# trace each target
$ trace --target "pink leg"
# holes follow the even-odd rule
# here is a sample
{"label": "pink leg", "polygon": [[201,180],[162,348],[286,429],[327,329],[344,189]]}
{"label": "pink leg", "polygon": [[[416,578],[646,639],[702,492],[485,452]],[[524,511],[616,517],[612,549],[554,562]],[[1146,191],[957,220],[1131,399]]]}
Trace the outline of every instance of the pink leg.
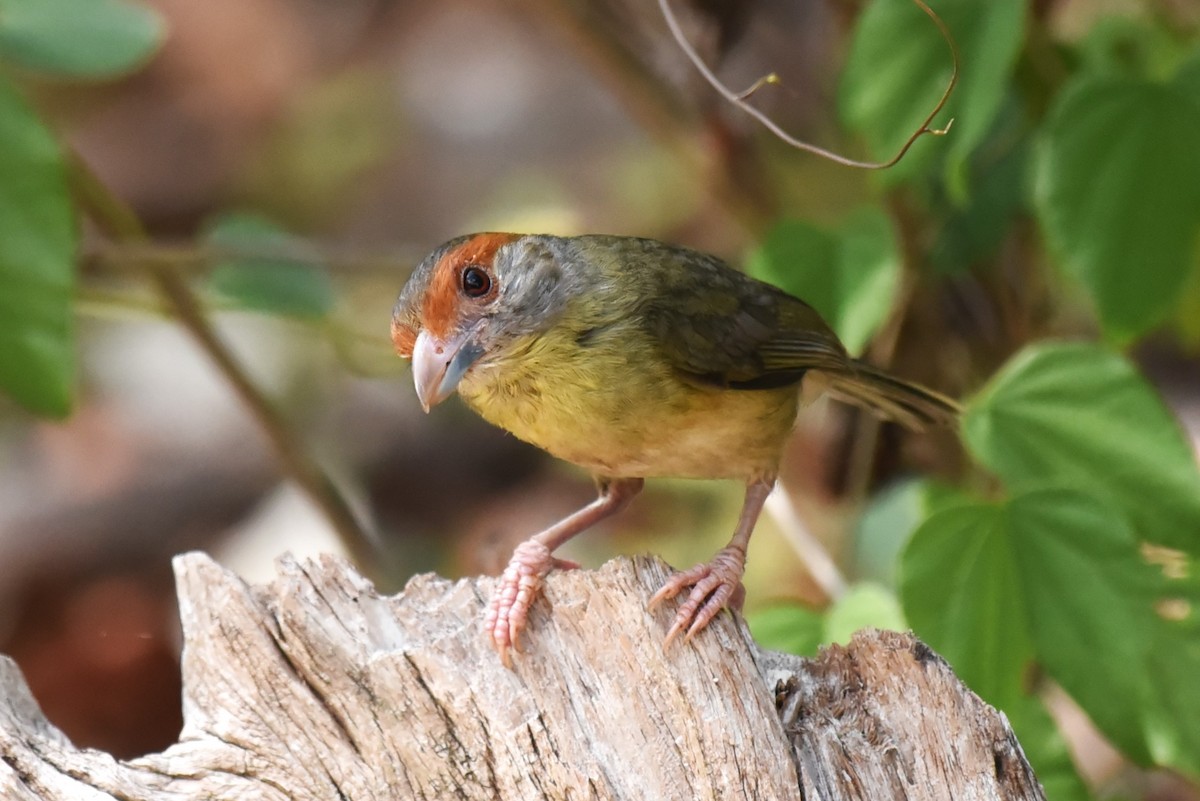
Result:
{"label": "pink leg", "polygon": [[711,561],[674,575],[649,601],[650,608],[681,593],[686,587],[692,587],[691,593],[680,608],[664,641],[664,649],[686,628],[685,642],[707,626],[726,605],[739,605],[744,598],[744,588],[740,582],[744,573],[747,544],[767,497],[773,488],[774,480],[773,476],[750,483],[747,487],[740,518],[730,543],[715,555]]}
{"label": "pink leg", "polygon": [[552,552],[565,542],[598,522],[619,512],[641,491],[644,481],[637,478],[608,480],[600,482],[600,495],[595,501],[547,529],[535,535],[518,546],[498,582],[485,617],[484,628],[506,666],[511,666],[509,647],[519,649],[518,641],[526,622],[529,609],[539,593],[546,575],[553,569],[574,569],[578,564],[553,557]]}

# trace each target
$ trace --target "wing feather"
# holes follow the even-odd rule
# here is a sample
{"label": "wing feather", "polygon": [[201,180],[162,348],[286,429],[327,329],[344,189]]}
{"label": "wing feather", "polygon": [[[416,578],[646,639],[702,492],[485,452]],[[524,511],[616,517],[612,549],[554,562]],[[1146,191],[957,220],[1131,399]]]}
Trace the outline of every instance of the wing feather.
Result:
{"label": "wing feather", "polygon": [[684,249],[672,249],[673,267],[665,271],[645,311],[646,325],[664,357],[687,379],[696,383],[739,389],[766,389],[798,383],[809,368],[844,372],[851,362],[836,335],[811,306],[769,285],[744,276],[716,258]]}

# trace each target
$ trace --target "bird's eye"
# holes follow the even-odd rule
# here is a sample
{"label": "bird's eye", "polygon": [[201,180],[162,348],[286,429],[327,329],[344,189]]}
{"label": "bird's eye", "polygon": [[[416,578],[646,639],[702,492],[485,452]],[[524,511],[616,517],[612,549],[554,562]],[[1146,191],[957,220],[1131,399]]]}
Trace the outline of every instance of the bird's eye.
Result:
{"label": "bird's eye", "polygon": [[491,277],[481,268],[474,266],[469,266],[463,271],[461,280],[463,292],[470,297],[477,298],[486,295],[492,287]]}

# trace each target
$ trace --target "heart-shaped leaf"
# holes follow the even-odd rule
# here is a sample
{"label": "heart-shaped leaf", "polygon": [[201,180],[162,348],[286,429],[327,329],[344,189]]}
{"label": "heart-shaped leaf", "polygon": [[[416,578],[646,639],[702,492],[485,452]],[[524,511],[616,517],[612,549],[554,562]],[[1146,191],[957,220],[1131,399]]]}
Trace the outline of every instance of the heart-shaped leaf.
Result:
{"label": "heart-shaped leaf", "polygon": [[1034,659],[1070,693],[1103,732],[1128,755],[1142,763],[1156,763],[1194,772],[1200,764],[1200,747],[1191,713],[1200,708],[1200,647],[1196,647],[1194,606],[1188,613],[1187,624],[1165,619],[1157,610],[1180,590],[1180,581],[1169,581],[1143,559],[1134,529],[1118,511],[1093,496],[1075,489],[1044,489],[1019,495],[1006,503],[956,507],[934,514],[914,535],[903,557],[901,591],[905,612],[915,631],[946,657],[970,686],[1001,707],[1019,703],[1025,664]]}
{"label": "heart-shaped leaf", "polygon": [[967,406],[962,424],[965,441],[972,454],[1015,490],[1070,483],[1125,511],[1141,538],[1200,555],[1200,470],[1180,427],[1155,392],[1125,358],[1102,347],[1083,343],[1052,343],[1029,347],[1013,358]]}
{"label": "heart-shaped leaf", "polygon": [[[873,158],[889,159],[918,127],[945,90],[953,66],[948,45],[932,20],[908,0],[871,0],[857,22],[840,89],[840,114],[847,125],[865,137]],[[965,174],[966,159],[987,133],[1004,95],[1022,40],[1026,3],[1022,0],[931,0],[929,6],[942,18],[959,48],[961,74],[956,90],[934,124],[943,126],[953,117],[954,126],[946,139],[923,138],[907,156],[882,176],[892,182],[909,178],[924,169],[938,148],[945,149],[953,193],[961,200],[966,199]]]}
{"label": "heart-shaped leaf", "polygon": [[1186,70],[1171,83],[1156,83],[1120,75],[1082,76],[1060,93],[1049,115],[1035,161],[1035,199],[1038,218],[1052,248],[1067,271],[1081,282],[1091,295],[1107,335],[1125,342],[1151,329],[1170,314],[1190,273],[1195,269],[1197,238],[1200,233],[1200,149],[1195,144],[1200,125],[1200,95]]}

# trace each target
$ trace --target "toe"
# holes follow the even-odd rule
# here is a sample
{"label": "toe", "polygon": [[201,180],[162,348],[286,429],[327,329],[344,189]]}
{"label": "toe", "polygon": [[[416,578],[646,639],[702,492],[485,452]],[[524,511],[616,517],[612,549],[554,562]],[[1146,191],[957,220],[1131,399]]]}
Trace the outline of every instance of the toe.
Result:
{"label": "toe", "polygon": [[684,638],[685,643],[690,641],[694,636],[705,628],[720,612],[724,608],[729,605],[730,599],[735,595],[736,589],[741,587],[740,581],[736,588],[726,583],[721,583],[694,613],[691,624]]}
{"label": "toe", "polygon": [[695,584],[708,574],[710,568],[705,564],[698,564],[688,570],[673,574],[650,599],[647,605],[652,612],[661,602],[675,597],[687,588]]}
{"label": "toe", "polygon": [[499,653],[505,665],[511,668],[511,651],[520,651],[520,637],[526,624],[529,610],[540,592],[545,575],[555,568],[578,567],[575,563],[554,558],[545,546],[535,541],[528,541],[517,547],[510,562],[499,579],[484,619],[485,630],[493,646]]}
{"label": "toe", "polygon": [[664,650],[682,633],[686,642],[702,630],[727,606],[734,604],[739,606],[745,595],[741,579],[744,562],[744,553],[739,549],[727,548],[717,554],[713,561],[675,575],[651,598],[649,605],[651,609],[661,601],[674,597],[688,587],[693,587],[686,600],[680,607],[664,640]]}

